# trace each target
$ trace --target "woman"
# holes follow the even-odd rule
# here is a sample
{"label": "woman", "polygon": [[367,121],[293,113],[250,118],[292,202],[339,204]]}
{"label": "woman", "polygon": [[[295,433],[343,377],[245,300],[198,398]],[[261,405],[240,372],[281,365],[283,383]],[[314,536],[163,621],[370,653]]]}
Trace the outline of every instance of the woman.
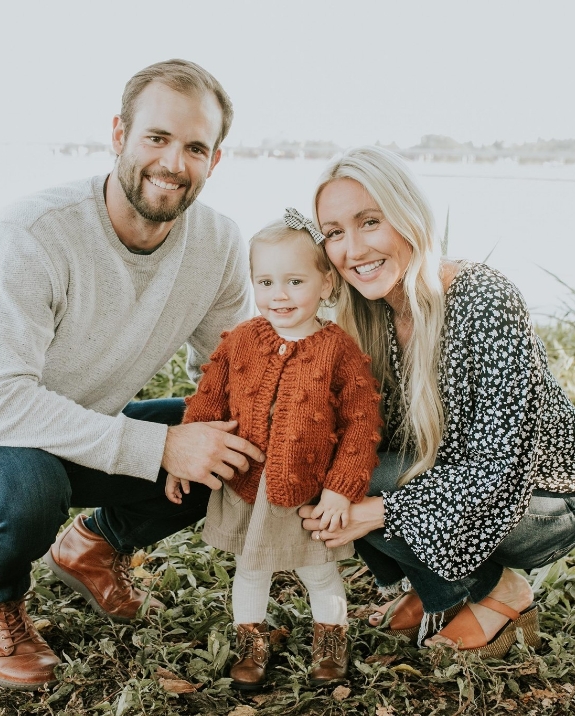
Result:
{"label": "woman", "polygon": [[[548,370],[544,348],[534,332],[522,296],[504,276],[484,265],[440,259],[435,250],[433,217],[427,200],[402,159],[378,146],[352,149],[329,165],[315,194],[315,221],[325,236],[328,256],[343,279],[337,322],[358,339],[361,348],[372,356],[374,374],[382,383],[382,412],[386,425],[381,462],[372,479],[369,497],[353,507],[349,527],[331,532],[320,530],[305,506],[299,512],[313,537],[335,548],[353,539],[380,586],[388,590],[408,577],[414,590],[394,602],[391,629],[412,635],[421,621],[420,640],[428,633],[429,615],[441,614],[467,600],[456,616],[425,643],[443,642],[486,655],[502,656],[514,641],[517,627],[522,626],[527,643],[537,646],[537,613],[528,581],[507,567],[538,568],[568,553],[575,545],[575,410]],[[386,606],[369,621],[381,622]]]}

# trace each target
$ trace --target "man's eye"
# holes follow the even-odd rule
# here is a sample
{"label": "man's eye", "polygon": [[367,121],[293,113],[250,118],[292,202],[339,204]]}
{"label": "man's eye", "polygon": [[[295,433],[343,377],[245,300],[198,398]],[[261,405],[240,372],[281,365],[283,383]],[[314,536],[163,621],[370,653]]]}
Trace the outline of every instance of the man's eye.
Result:
{"label": "man's eye", "polygon": [[163,140],[163,138],[158,136],[152,136],[149,138],[152,143],[160,144]]}

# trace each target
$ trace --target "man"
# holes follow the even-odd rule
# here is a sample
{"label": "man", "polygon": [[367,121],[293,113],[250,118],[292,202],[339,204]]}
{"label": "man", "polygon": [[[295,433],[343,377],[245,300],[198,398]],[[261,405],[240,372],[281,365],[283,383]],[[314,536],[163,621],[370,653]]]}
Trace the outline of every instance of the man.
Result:
{"label": "man", "polygon": [[[190,375],[195,376],[219,340],[220,332],[249,317],[249,274],[245,252],[234,223],[194,200],[222,156],[220,146],[229,129],[233,112],[229,98],[215,78],[195,64],[178,59],[153,65],[136,74],[125,87],[120,115],[114,117],[112,139],[117,158],[113,173],[36,194],[5,210],[0,226],[0,647],[0,687],[32,690],[53,679],[58,658],[36,631],[25,611],[24,597],[30,586],[30,563],[47,552],[45,560],[62,580],[81,593],[98,612],[124,622],[134,618],[146,595],[133,586],[126,572],[132,550],[156,541],[197,521],[205,512],[209,490],[222,486],[214,474],[231,478],[233,466],[247,471],[249,459],[264,460],[259,449],[233,434],[235,422],[180,425],[183,400],[130,402],[133,397],[184,342],[188,342]],[[163,494],[166,471],[197,483],[179,506],[168,501]],[[79,515],[52,545],[70,506],[97,507],[90,519]],[[153,599],[152,608],[164,606]]]}

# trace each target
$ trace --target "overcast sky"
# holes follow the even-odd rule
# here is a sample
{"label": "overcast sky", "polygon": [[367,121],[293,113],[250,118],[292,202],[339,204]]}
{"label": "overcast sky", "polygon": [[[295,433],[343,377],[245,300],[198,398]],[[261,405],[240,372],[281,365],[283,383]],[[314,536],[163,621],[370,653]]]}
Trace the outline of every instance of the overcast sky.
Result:
{"label": "overcast sky", "polygon": [[575,137],[575,3],[571,0],[270,0],[15,0],[2,4],[0,45],[2,109],[0,116],[1,142],[109,141],[112,116],[119,111],[121,94],[127,78],[143,67],[160,60],[181,57],[199,62],[220,80],[234,101],[236,117],[228,143],[257,143],[266,137],[294,139],[331,139],[343,145],[394,140],[402,146],[415,144],[423,134],[434,133],[479,143]]}

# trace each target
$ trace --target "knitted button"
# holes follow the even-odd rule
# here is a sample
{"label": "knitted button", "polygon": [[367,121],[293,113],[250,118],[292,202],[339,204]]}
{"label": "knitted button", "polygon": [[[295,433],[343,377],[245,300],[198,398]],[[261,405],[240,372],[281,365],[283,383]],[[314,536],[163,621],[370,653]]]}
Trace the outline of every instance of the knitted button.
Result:
{"label": "knitted button", "polygon": [[286,352],[287,348],[286,344],[281,344],[278,352],[281,356],[282,355]]}

